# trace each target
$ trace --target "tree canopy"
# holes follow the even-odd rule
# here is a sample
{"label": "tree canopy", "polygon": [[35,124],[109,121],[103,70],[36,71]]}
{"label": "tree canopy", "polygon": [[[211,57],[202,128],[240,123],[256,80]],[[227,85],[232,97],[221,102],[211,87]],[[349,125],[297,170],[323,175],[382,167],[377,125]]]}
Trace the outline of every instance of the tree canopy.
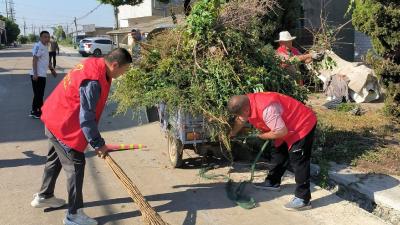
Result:
{"label": "tree canopy", "polygon": [[376,74],[380,77],[382,82],[387,89],[386,107],[385,108],[386,112],[397,117],[400,117],[400,2],[397,0],[352,0],[353,7],[352,22],[355,28],[371,37],[372,42],[375,54],[370,53],[367,58],[367,60],[373,67]]}
{"label": "tree canopy", "polygon": [[[13,42],[17,40],[19,33],[20,35],[20,30],[18,24],[17,24],[13,21],[1,15],[0,16],[0,20],[6,21],[5,22],[7,37],[7,44],[13,43]],[[3,32],[2,36],[2,40],[4,40],[5,35]]]}

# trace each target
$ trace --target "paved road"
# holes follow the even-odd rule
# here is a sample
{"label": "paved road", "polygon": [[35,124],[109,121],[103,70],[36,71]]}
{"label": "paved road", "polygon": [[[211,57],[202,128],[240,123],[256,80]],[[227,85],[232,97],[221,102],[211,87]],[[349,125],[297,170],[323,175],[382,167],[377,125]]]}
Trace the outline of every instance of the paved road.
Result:
{"label": "paved road", "polygon": [[[241,209],[228,200],[225,193],[225,183],[221,180],[203,180],[198,177],[199,161],[193,152],[186,152],[186,169],[172,169],[167,162],[166,143],[156,124],[147,124],[139,126],[139,120],[133,120],[131,115],[112,117],[116,107],[112,104],[107,106],[100,125],[103,135],[109,143],[143,143],[149,146],[149,151],[135,151],[112,153],[115,159],[139,188],[153,207],[158,211],[165,220],[174,225],[182,224],[187,225],[201,224],[214,225],[230,225],[301,224],[324,224],[328,225],[349,224],[370,225],[385,224],[381,220],[332,194],[313,185],[313,203],[314,209],[302,212],[289,212],[283,209],[282,205],[289,201],[294,188],[293,177],[286,175],[282,192],[272,192],[260,191],[250,187],[246,191],[257,200],[259,206],[251,210]],[[32,96],[31,84],[27,74],[31,66],[30,45],[19,49],[0,50],[0,200],[0,225],[53,225],[61,224],[66,209],[51,210],[36,209],[29,207],[32,196],[39,188],[46,152],[47,142],[43,133],[43,126],[40,121],[28,118]],[[94,156],[90,150],[87,154],[87,165],[85,177],[84,195],[87,214],[95,218],[102,224],[141,224],[141,218],[138,209],[102,160]],[[72,54],[62,54],[58,59],[60,77],[54,79],[49,76],[46,92],[47,96],[70,67],[83,59]],[[66,198],[65,177],[63,173],[59,178],[55,194],[59,197]],[[232,177],[237,181],[245,179],[249,176],[248,171],[239,166],[233,169]],[[265,172],[257,172],[256,180],[261,180],[265,176]],[[215,173],[226,173],[230,168],[222,167]]]}

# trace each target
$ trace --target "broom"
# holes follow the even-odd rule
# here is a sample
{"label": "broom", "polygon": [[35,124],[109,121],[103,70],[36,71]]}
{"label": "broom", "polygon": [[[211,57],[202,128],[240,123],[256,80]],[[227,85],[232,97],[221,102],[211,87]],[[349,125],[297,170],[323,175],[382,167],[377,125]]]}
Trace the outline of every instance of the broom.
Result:
{"label": "broom", "polygon": [[107,144],[108,151],[113,151],[130,150],[137,150],[141,149],[143,150],[147,148],[147,146],[142,144]]}
{"label": "broom", "polygon": [[148,225],[170,225],[163,221],[161,217],[149,204],[136,186],[128,177],[125,173],[120,167],[112,158],[108,153],[104,159],[113,172],[123,185],[133,200],[135,202],[136,202],[143,217],[144,223]]}

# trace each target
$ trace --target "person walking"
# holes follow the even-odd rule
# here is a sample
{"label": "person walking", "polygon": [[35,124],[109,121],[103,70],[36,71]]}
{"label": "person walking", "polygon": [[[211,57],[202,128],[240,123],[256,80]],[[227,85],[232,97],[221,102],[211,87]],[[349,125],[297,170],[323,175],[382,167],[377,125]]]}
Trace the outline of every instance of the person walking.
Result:
{"label": "person walking", "polygon": [[56,68],[56,57],[57,53],[59,56],[59,49],[58,42],[54,39],[54,35],[53,37],[52,35],[49,44],[49,64],[52,65],[53,68]]}
{"label": "person walking", "polygon": [[42,184],[39,192],[34,195],[31,205],[36,208],[49,207],[60,207],[65,204],[65,200],[54,197],[54,190],[58,176],[62,167],[66,173],[68,197],[68,210],[63,220],[64,225],[94,225],[98,222],[86,215],[83,210],[83,196],[82,192],[85,166],[85,153],[88,143],[94,148],[98,156],[103,157],[107,154],[108,149],[98,129],[98,123],[107,100],[112,80],[126,72],[132,62],[132,58],[128,51],[121,48],[116,48],[103,58],[91,58],[76,66],[67,74],[54,90],[45,102],[42,108],[43,112],[41,119],[45,126],[45,133],[49,139],[49,149],[43,175]]}
{"label": "person walking", "polygon": [[40,34],[40,41],[35,44],[32,50],[33,57],[32,64],[32,69],[29,74],[31,79],[33,92],[34,96],[33,97],[32,108],[29,116],[36,119],[39,119],[41,115],[41,108],[43,104],[43,100],[45,88],[46,84],[47,70],[50,69],[52,75],[56,78],[57,74],[53,67],[49,63],[49,59],[48,44],[50,39],[50,35],[48,31],[41,31]]}
{"label": "person walking", "polygon": [[291,97],[275,92],[264,92],[244,95],[239,95],[231,97],[228,103],[228,111],[237,117],[231,132],[230,136],[233,137],[242,129],[247,121],[262,132],[257,136],[264,140],[274,140],[275,149],[272,150],[271,157],[272,168],[269,172],[264,182],[253,184],[256,188],[268,190],[279,191],[282,177],[290,163],[294,171],[296,184],[295,197],[288,203],[284,207],[289,210],[302,210],[311,208],[310,173],[310,159],[314,133],[317,121],[317,117],[313,111],[302,103]]}

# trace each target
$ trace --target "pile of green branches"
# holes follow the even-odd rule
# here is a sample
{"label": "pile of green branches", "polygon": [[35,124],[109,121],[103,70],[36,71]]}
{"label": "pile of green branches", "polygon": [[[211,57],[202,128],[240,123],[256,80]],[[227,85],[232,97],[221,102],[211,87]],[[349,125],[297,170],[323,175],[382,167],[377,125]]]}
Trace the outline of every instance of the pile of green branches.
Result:
{"label": "pile of green branches", "polygon": [[[229,141],[227,141],[226,135],[230,128],[228,123],[230,116],[226,109],[227,100],[233,95],[265,91],[274,91],[286,94],[302,101],[306,100],[308,90],[297,85],[295,81],[286,70],[280,67],[281,61],[275,55],[274,49],[260,40],[258,26],[263,15],[260,11],[261,6],[265,9],[264,14],[273,13],[277,3],[273,0],[235,0],[225,3],[218,0],[200,0],[194,6],[185,23],[174,29],[165,31],[143,45],[142,57],[139,65],[134,67],[121,79],[117,81],[113,97],[119,104],[119,111],[124,111],[131,108],[151,107],[161,102],[165,102],[170,113],[178,112],[179,108],[196,115],[202,115],[208,120],[208,128],[214,138],[220,140],[229,148]],[[254,14],[248,14],[252,10],[250,6],[254,7]],[[243,10],[243,16],[235,17],[242,14],[239,10]]]}

